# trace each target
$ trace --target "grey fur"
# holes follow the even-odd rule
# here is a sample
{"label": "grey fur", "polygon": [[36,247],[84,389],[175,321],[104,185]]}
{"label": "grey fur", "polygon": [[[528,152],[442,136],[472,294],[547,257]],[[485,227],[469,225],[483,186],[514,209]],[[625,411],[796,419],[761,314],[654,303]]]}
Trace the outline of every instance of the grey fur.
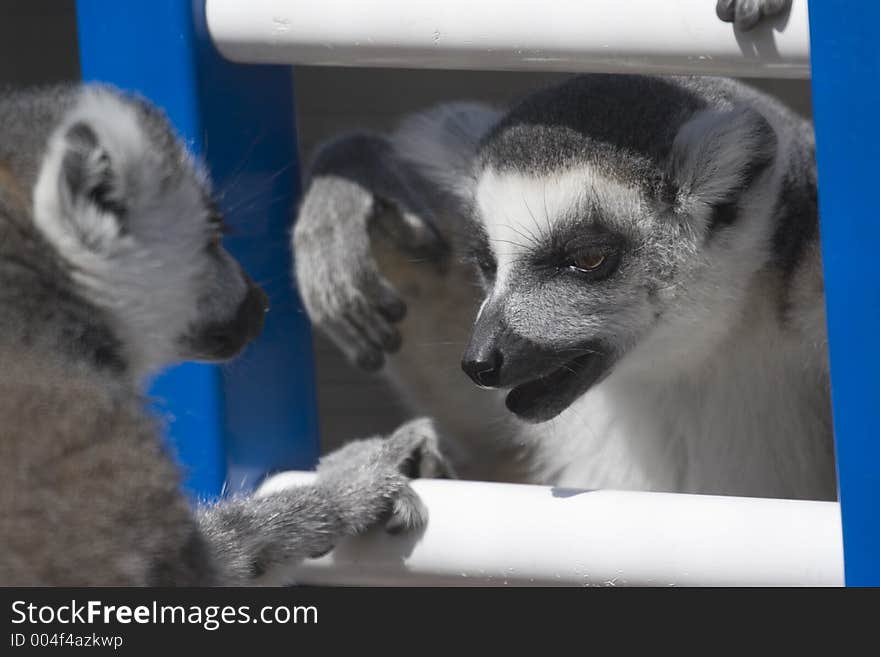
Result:
{"label": "grey fur", "polygon": [[275,573],[304,558],[320,556],[331,550],[342,537],[358,534],[381,522],[390,533],[417,530],[427,522],[427,511],[408,483],[410,477],[449,477],[451,473],[439,451],[432,423],[420,418],[404,425],[388,438],[373,438],[355,441],[324,457],[319,464],[317,482],[313,485],[256,499],[240,498],[200,510],[199,520],[202,530],[219,553],[230,581],[273,581]]}
{"label": "grey fur", "polygon": [[441,264],[448,252],[448,244],[435,228],[430,207],[419,192],[429,187],[415,172],[403,166],[395,157],[388,142],[376,136],[349,135],[329,143],[320,150],[312,167],[313,189],[321,191],[304,198],[300,219],[295,225],[294,242],[300,255],[295,261],[297,275],[318,285],[300,285],[301,289],[310,291],[303,298],[314,322],[330,335],[359,366],[368,371],[378,370],[384,362],[384,353],[397,350],[401,338],[394,324],[405,316],[405,303],[379,271],[370,251],[370,233],[382,232],[411,257]]}
{"label": "grey fur", "polygon": [[[429,220],[454,248],[445,287],[419,279],[417,300],[430,319],[402,321],[402,348],[390,361],[390,374],[420,411],[434,414],[443,434],[460,437],[457,468],[466,469],[470,458],[487,467],[476,476],[497,476],[483,449],[486,427],[514,450],[507,456],[524,469],[523,480],[558,484],[752,495],[834,498],[834,486],[812,126],[781,104],[743,84],[720,78],[604,75],[578,75],[560,85],[531,94],[491,121],[453,124],[424,120],[421,142],[399,132],[388,136],[381,153],[392,152],[424,180],[418,188],[399,178],[387,178],[382,188],[359,185],[356,193],[362,206],[416,195]],[[347,215],[324,182],[336,172],[325,167],[306,190],[299,220],[313,233],[340,237],[295,243],[299,281],[310,314],[322,328],[340,311],[322,300],[334,294],[332,278],[305,265],[317,257],[357,269],[364,256],[351,250],[339,230]],[[482,393],[483,407],[456,392],[461,383],[436,364],[456,360],[456,345],[444,347],[445,334],[456,335],[476,317],[462,366],[483,387],[500,387],[517,419],[503,415],[504,396]],[[474,263],[484,290],[482,304],[459,283]],[[377,156],[359,151],[345,163],[346,170],[376,168]],[[376,306],[376,294],[357,286],[345,295]],[[461,146],[459,125],[479,126]],[[400,294],[416,277],[411,271],[396,284]],[[581,260],[599,262],[593,271],[575,266]],[[605,422],[606,436],[590,427],[593,422]],[[456,311],[445,297],[455,287]],[[439,345],[429,359],[423,344]],[[374,242],[370,257],[388,247]],[[440,156],[445,149],[457,150],[458,157]],[[438,109],[421,116],[443,116]]]}
{"label": "grey fur", "polygon": [[[219,244],[219,219],[211,203],[209,182],[173,133],[162,113],[147,103],[106,88],[72,86],[0,95],[0,504],[0,585],[226,585],[284,583],[275,576],[297,561],[329,550],[340,539],[381,521],[395,532],[423,526],[426,513],[407,482],[410,475],[446,473],[430,422],[404,424],[389,440],[375,438],[352,445],[322,461],[316,484],[258,499],[240,496],[192,511],[180,490],[180,475],[165,447],[157,421],[145,411],[141,385],[148,374],[182,357],[216,361],[234,355],[259,332],[266,298]],[[187,307],[164,304],[161,291],[132,300],[137,285],[161,284],[184,284]],[[175,314],[190,313],[184,322]]]}

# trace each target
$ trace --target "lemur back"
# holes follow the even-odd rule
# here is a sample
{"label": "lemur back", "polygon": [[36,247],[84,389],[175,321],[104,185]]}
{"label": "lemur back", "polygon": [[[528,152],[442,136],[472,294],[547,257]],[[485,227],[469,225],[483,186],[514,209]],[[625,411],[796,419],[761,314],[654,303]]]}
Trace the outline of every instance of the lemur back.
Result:
{"label": "lemur back", "polygon": [[390,438],[359,441],[322,463],[315,485],[259,498],[235,497],[191,509],[183,493],[178,468],[163,441],[160,422],[146,411],[142,385],[158,370],[180,360],[219,362],[236,356],[261,330],[268,299],[222,247],[223,221],[203,167],[189,154],[160,111],[142,99],[105,87],[79,85],[0,94],[0,533],[0,584],[11,585],[223,585],[291,582],[291,569],[301,559],[329,551],[339,538],[385,521],[396,530],[420,526],[426,516],[401,470],[413,458],[433,473],[443,468],[430,425],[421,422],[404,426]]}
{"label": "lemur back", "polygon": [[[782,105],[743,84],[724,79],[586,75],[528,96],[505,112],[472,104],[430,110],[407,120],[389,136],[368,136],[380,147],[351,149],[367,136],[338,138],[318,152],[294,238],[298,276],[310,316],[357,362],[388,363],[389,374],[419,411],[435,415],[469,475],[576,486],[825,499],[835,497],[812,126]],[[430,266],[415,263],[407,240],[382,239],[396,219],[411,226],[419,217],[442,242]],[[352,232],[372,229],[374,250],[352,250]],[[405,320],[390,312],[395,291],[410,309]],[[502,390],[477,392],[458,370],[460,360],[467,374],[482,386]],[[314,258],[346,267],[316,269]],[[381,188],[372,183],[379,171],[386,174]],[[483,293],[466,284],[478,281]]]}

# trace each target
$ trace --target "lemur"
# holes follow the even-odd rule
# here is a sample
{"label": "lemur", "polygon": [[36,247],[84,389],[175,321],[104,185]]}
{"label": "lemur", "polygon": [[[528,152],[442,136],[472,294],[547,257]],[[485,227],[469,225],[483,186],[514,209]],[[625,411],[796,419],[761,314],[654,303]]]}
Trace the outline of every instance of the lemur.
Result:
{"label": "lemur", "polygon": [[179,471],[163,443],[159,423],[145,410],[143,383],[161,367],[180,360],[218,361],[234,357],[260,332],[268,298],[221,245],[222,220],[204,167],[190,155],[161,112],[145,100],[102,86],[74,85],[0,94],[0,546],[0,585],[225,585],[281,583],[276,576],[298,560],[328,551],[341,538],[382,522],[391,530],[411,529],[425,523],[425,511],[404,475],[440,471],[442,465],[430,425],[422,421],[405,425],[388,439],[375,438],[353,443],[322,461],[316,484],[261,498],[237,497],[192,510],[181,491]]}
{"label": "lemur", "polygon": [[[531,94],[504,111],[475,103],[450,103],[407,117],[391,135],[352,133],[323,144],[315,158],[293,236],[297,279],[310,317],[360,368],[385,370],[414,407],[435,417],[461,476],[568,486],[831,500],[836,498],[812,125],[776,101],[729,79],[588,74]],[[485,392],[467,384],[463,371]]]}

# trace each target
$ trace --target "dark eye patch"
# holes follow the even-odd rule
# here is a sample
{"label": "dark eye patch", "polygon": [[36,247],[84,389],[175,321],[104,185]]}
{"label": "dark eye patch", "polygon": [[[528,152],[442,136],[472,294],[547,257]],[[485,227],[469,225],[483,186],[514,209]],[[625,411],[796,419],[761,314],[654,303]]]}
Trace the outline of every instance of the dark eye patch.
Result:
{"label": "dark eye patch", "polygon": [[530,263],[536,270],[548,272],[554,277],[561,274],[571,274],[585,281],[597,282],[610,276],[617,268],[626,245],[626,238],[597,221],[586,221],[581,218],[555,225],[539,246],[529,256]]}
{"label": "dark eye patch", "polygon": [[574,226],[570,227],[556,227],[550,234],[531,254],[532,263],[539,267],[556,267],[566,265],[577,259],[599,252],[609,256],[624,249],[626,241],[621,235],[603,228],[595,226]]}
{"label": "dark eye patch", "polygon": [[603,230],[599,231],[593,231],[579,232],[568,237],[562,245],[562,252],[568,256],[573,256],[581,254],[584,250],[618,251],[622,249],[625,241],[623,237],[616,233],[610,231]]}

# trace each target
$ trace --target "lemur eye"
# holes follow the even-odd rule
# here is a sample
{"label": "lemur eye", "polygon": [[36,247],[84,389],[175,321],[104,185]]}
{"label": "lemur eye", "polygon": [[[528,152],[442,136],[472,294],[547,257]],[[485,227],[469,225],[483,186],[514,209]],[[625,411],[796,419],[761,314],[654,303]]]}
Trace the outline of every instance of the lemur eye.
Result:
{"label": "lemur eye", "polygon": [[578,249],[569,256],[563,267],[577,276],[591,282],[599,282],[612,275],[620,263],[621,253],[617,248],[603,245]]}
{"label": "lemur eye", "polygon": [[596,251],[592,251],[580,255],[572,259],[570,266],[577,270],[587,272],[592,272],[598,270],[608,260],[608,256],[604,252]]}

